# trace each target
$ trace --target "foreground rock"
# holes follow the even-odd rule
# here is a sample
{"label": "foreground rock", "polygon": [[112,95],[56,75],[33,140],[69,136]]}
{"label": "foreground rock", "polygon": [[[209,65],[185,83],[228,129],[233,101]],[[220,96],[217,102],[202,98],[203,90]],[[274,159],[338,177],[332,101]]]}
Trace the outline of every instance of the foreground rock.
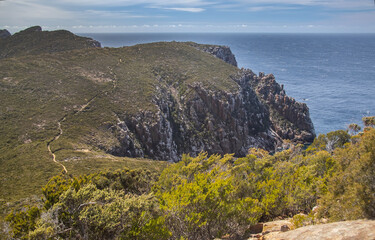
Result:
{"label": "foreground rock", "polygon": [[263,240],[350,240],[371,240],[375,239],[375,221],[371,220],[358,220],[354,221],[337,222],[328,224],[314,225],[303,227],[292,231],[282,232],[267,235],[263,236]]}

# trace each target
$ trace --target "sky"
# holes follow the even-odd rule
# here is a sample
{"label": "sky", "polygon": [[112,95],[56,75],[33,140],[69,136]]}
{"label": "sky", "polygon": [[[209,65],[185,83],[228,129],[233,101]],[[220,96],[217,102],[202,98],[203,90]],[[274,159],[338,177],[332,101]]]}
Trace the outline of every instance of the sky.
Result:
{"label": "sky", "polygon": [[76,33],[134,32],[255,32],[266,33],[270,32],[281,33],[335,33],[339,32],[346,33],[375,33],[375,0],[233,0],[229,1],[219,0],[176,0],[172,1],[164,0],[0,0],[0,29],[8,29],[12,34],[33,25],[40,25],[45,30],[66,29]]}

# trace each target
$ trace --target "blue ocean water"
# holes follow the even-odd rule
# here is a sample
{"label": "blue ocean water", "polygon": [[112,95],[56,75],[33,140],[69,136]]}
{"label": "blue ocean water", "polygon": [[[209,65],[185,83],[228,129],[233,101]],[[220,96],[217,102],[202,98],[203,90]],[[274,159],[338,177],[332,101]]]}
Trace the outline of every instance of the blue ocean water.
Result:
{"label": "blue ocean water", "polygon": [[224,45],[229,46],[236,57],[239,67],[249,68],[255,72],[273,73],[279,83],[283,84],[287,94],[308,105],[317,134],[345,128],[351,123],[360,124],[362,117],[375,115],[375,34],[263,34],[195,33],[141,33],[107,34],[79,34],[91,37],[101,42],[103,46],[112,47],[129,46],[141,43],[164,41],[193,41],[199,43]]}

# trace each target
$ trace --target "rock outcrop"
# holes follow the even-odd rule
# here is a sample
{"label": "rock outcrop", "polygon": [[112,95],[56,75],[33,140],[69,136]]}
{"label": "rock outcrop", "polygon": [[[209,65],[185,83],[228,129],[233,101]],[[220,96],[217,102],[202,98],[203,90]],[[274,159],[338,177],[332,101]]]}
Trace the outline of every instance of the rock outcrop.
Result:
{"label": "rock outcrop", "polygon": [[0,30],[0,39],[3,39],[8,37],[11,36],[11,35],[8,30],[4,29],[2,30]]}
{"label": "rock outcrop", "polygon": [[191,42],[189,42],[190,45],[198,49],[199,50],[206,52],[224,61],[225,62],[234,66],[237,67],[237,63],[236,59],[234,55],[231,51],[229,47],[225,46],[209,45],[198,44]]}
{"label": "rock outcrop", "polygon": [[265,75],[261,72],[258,77],[248,70],[243,70],[245,76],[249,76],[251,79],[251,85],[254,90],[263,103],[267,106],[270,113],[273,128],[277,134],[279,136],[283,139],[288,139],[300,143],[312,142],[315,137],[314,127],[310,117],[309,110],[306,104],[298,102],[294,99],[286,95],[282,85],[281,86],[277,83],[273,74]]}
{"label": "rock outcrop", "polygon": [[375,239],[375,221],[367,220],[358,220],[354,221],[337,222],[328,224],[313,225],[299,228],[295,230],[285,232],[281,232],[274,234],[264,235],[262,239],[267,240],[334,240],[348,240],[346,239],[355,240],[371,240]]}

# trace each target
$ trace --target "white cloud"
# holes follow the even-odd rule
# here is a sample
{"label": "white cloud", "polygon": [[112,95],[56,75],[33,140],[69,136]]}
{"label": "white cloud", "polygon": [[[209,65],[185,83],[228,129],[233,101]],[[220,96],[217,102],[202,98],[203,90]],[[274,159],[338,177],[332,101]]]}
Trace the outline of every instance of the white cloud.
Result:
{"label": "white cloud", "polygon": [[117,18],[147,18],[148,16],[133,14],[132,12],[126,11],[112,11],[94,10],[85,10],[83,14],[89,15],[91,15],[86,17],[91,17],[110,18],[112,19]]}
{"label": "white cloud", "polygon": [[294,10],[298,8],[294,7],[290,7],[274,6],[258,6],[254,7],[250,7],[248,9],[247,7],[248,11],[254,12],[265,11],[272,11],[289,10]]}
{"label": "white cloud", "polygon": [[250,5],[262,6],[279,5],[277,6],[286,5],[293,5],[318,6],[322,6],[331,8],[342,9],[353,9],[351,10],[360,9],[366,9],[364,8],[370,9],[374,7],[374,2],[370,0],[235,0],[233,1],[245,5],[252,6]]}
{"label": "white cloud", "polygon": [[164,8],[162,9],[171,10],[179,11],[190,12],[196,13],[201,12],[206,10],[202,8]]}
{"label": "white cloud", "polygon": [[135,0],[137,1],[131,0],[109,0],[105,1],[101,0],[78,0],[80,1],[74,0],[60,0],[60,2],[65,3],[71,4],[71,5],[94,6],[131,6],[144,4],[154,6],[172,6],[170,5],[179,6],[200,6],[212,4],[212,3],[208,1],[198,0],[176,0],[172,1],[168,0]]}
{"label": "white cloud", "polygon": [[[235,17],[228,16],[228,20],[222,19],[220,14],[213,18],[200,23],[198,14],[191,14],[194,18],[188,19],[185,14],[176,15],[164,10],[198,13],[210,10],[217,11],[227,11],[227,14],[249,11],[253,12],[293,10],[303,8],[311,8],[312,13],[318,9],[327,10],[324,14],[329,17],[322,19],[313,19],[300,28],[310,31],[320,31],[326,25],[326,31],[347,31],[344,29],[357,29],[366,33],[366,27],[370,32],[375,32],[375,9],[373,0],[230,0],[226,1],[222,0],[109,0],[24,0],[0,0],[0,24],[11,30],[19,30],[34,25],[47,25],[46,29],[66,28],[84,32],[106,31],[106,27],[114,31],[130,31],[135,28],[141,31],[159,31],[184,30],[189,26],[188,31],[264,31],[280,31],[286,22],[279,21],[273,16],[266,19],[256,19],[244,17],[240,19]],[[285,30],[294,31],[297,27],[290,22]],[[224,22],[228,22],[227,25],[218,26]],[[335,26],[343,26],[337,30]],[[246,14],[250,16],[257,14]],[[183,23],[182,27],[178,23]],[[294,20],[298,22],[299,18]],[[307,26],[314,25],[314,27]]]}
{"label": "white cloud", "polygon": [[72,12],[63,10],[59,8],[52,6],[44,5],[43,1],[23,0],[14,0],[10,1],[0,1],[0,22],[4,22],[6,21],[9,23],[15,24],[27,22],[27,20],[37,20],[52,19],[50,18],[57,19],[68,19],[72,18],[74,14]]}

